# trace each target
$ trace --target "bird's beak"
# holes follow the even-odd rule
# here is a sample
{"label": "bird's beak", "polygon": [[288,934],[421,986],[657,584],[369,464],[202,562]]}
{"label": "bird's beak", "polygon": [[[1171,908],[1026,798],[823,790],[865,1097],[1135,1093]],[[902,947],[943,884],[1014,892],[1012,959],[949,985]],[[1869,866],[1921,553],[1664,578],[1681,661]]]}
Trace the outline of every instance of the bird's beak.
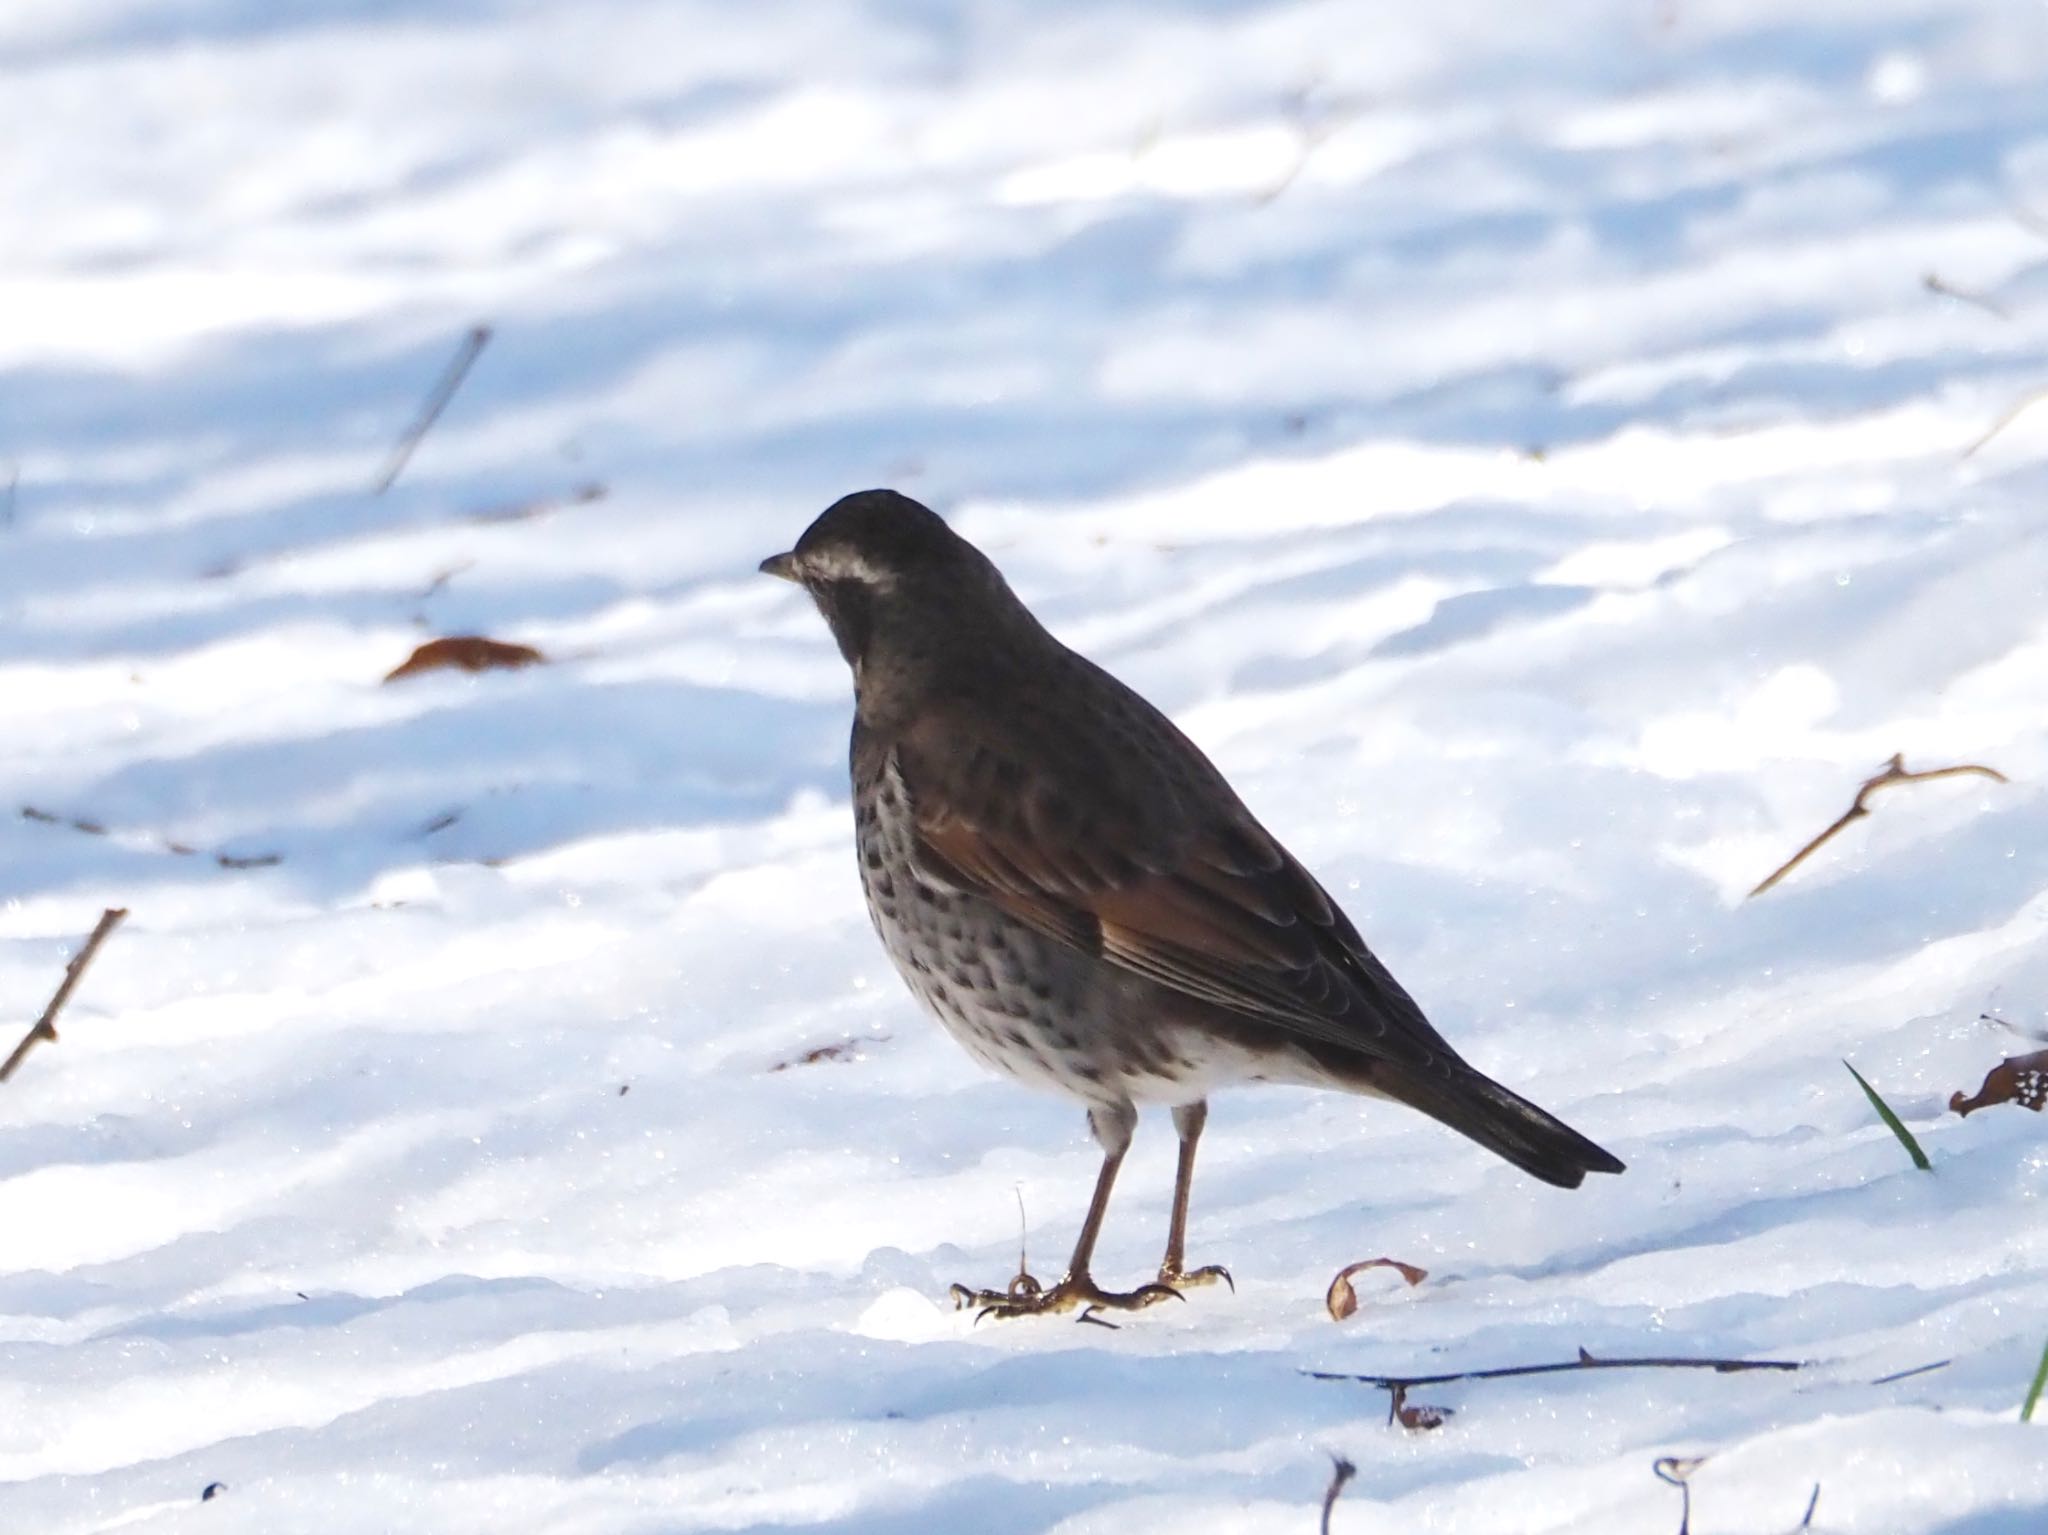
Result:
{"label": "bird's beak", "polygon": [[794,551],[774,555],[762,561],[758,568],[759,572],[792,582],[800,582],[801,578],[797,566]]}

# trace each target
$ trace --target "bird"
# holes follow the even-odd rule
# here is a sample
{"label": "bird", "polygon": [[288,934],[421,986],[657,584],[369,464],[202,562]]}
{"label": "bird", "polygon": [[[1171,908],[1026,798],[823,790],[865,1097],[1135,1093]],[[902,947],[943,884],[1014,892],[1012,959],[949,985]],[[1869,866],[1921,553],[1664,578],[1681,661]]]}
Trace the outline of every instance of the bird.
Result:
{"label": "bird", "polygon": [[[1229,1275],[1222,1266],[1187,1267],[1186,1236],[1196,1152],[1213,1090],[1249,1081],[1305,1085],[1392,1100],[1421,1111],[1545,1183],[1573,1189],[1588,1172],[1622,1173],[1615,1156],[1467,1063],[1435,1029],[1320,883],[1254,816],[1210,760],[1159,708],[1051,635],[1017,596],[992,561],[926,506],[889,489],[845,495],[758,569],[807,591],[852,672],[851,785],[860,876],[871,920],[892,963],[922,1006],[983,1066],[1080,1102],[1103,1159],[1064,1277],[1046,1286],[1024,1272],[1001,1289],[953,1286],[954,1300],[987,1316],[1138,1310]],[[1092,1274],[1096,1242],[1143,1104],[1168,1106],[1180,1142],[1167,1239],[1156,1280],[1127,1291],[1105,1290]]]}

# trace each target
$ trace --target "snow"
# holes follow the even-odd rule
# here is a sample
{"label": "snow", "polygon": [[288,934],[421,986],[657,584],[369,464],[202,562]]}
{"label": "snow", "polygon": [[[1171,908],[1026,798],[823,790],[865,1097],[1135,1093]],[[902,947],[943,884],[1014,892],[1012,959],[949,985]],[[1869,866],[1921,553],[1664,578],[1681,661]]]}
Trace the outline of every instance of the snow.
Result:
{"label": "snow", "polygon": [[[948,7],[897,0],[444,0],[434,5],[14,0],[0,14],[0,552],[0,1014],[26,1028],[103,906],[130,907],[48,1044],[0,1092],[0,1527],[10,1531],[1149,1532],[1312,1531],[1334,1451],[1358,1463],[1333,1531],[1675,1529],[1655,1457],[1695,1454],[1694,1529],[1789,1531],[1819,1483],[1816,1531],[2030,1535],[2048,1523],[2048,1438],[2016,1416],[2048,1329],[2042,1122],[2010,1107],[1957,1119],[1945,1099],[2027,1044],[1978,1016],[2048,1027],[2048,405],[1967,449],[2048,379],[2048,13],[2026,0],[1375,6],[1352,0]],[[1204,1144],[1189,1257],[1237,1277],[1108,1331],[1060,1320],[975,1326],[944,1294],[1014,1271],[1057,1272],[1096,1168],[1077,1110],[983,1075],[910,1004],[867,927],[848,844],[845,672],[815,613],[752,569],[840,492],[886,482],[935,504],[995,557],[1049,624],[1168,708],[1326,883],[1459,1046],[1631,1164],[1573,1194],[1543,1188],[1414,1114],[1290,1089],[1221,1095]],[[1422,1389],[1457,1414],[1432,1434],[1388,1427],[1385,1394],[1300,1372],[1426,1373],[1569,1358],[1579,1350],[1801,1359],[1799,1373],[1606,1372]],[[1162,1115],[1142,1125],[1098,1257],[1106,1282],[1148,1278],[1163,1240],[1173,1141]],[[1742,899],[1891,757],[2005,772],[1893,789],[1775,891]],[[424,637],[473,631],[541,648],[550,666],[378,683]],[[495,338],[392,492],[368,485],[468,326]],[[1385,1253],[1430,1270],[1416,1290],[1370,1275],[1348,1323],[1321,1309],[1339,1267]],[[1916,1172],[1839,1063],[1884,1091],[1935,1163]]]}

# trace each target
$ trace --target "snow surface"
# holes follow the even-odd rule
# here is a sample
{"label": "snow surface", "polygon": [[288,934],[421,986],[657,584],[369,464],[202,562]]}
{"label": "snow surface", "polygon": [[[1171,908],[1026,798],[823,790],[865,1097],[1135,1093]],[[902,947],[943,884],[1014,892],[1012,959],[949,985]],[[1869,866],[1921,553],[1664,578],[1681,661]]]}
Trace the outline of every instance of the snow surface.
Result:
{"label": "snow surface", "polygon": [[[1334,1450],[1358,1463],[1333,1531],[1663,1532],[1679,1511],[1652,1458],[1692,1453],[1699,1535],[1790,1530],[1818,1482],[1817,1531],[2017,1535],[2048,1529],[2048,1426],[2015,1420],[2048,1324],[2047,1145],[2034,1115],[1943,1108],[2021,1040],[1977,1018],[2048,1024],[2048,404],[1964,451],[2048,378],[2048,19],[2035,0],[1002,4],[628,0],[10,0],[0,12],[0,659],[0,1015],[26,1026],[103,905],[131,907],[49,1045],[0,1094],[0,1531],[1311,1532]],[[838,493],[882,482],[919,494],[995,555],[1050,624],[1170,709],[1327,884],[1466,1052],[1624,1156],[1629,1175],[1553,1192],[1413,1114],[1278,1088],[1218,1099],[1189,1252],[1238,1279],[1110,1331],[1060,1320],[974,1327],[943,1295],[1012,1272],[1022,1197],[1033,1267],[1056,1273],[1096,1165],[1075,1109],[980,1074],[906,999],[866,926],[849,851],[844,668],[802,597],[752,573]],[[1600,1373],[1427,1390],[1458,1414],[1434,1434],[1387,1427],[1385,1397],[1302,1369],[1419,1373],[1568,1358],[1578,1349],[1811,1360],[1799,1374]],[[1110,1283],[1146,1278],[1162,1244],[1172,1135],[1143,1126],[1099,1255]],[[1975,759],[2011,775],[1898,788],[1774,893],[1743,898],[1895,751],[1916,767]],[[549,667],[378,684],[425,635],[478,631],[543,648]],[[466,326],[497,337],[391,494],[366,489]],[[1419,1289],[1368,1278],[1360,1315],[1334,1325],[1320,1297],[1341,1264],[1384,1253],[1430,1269]],[[1934,1159],[1915,1172],[1839,1063],[1846,1056],[1890,1097]],[[246,870],[164,852],[163,840],[279,863]],[[18,805],[104,823],[104,837],[12,815]],[[851,1058],[771,1068],[848,1040]]]}

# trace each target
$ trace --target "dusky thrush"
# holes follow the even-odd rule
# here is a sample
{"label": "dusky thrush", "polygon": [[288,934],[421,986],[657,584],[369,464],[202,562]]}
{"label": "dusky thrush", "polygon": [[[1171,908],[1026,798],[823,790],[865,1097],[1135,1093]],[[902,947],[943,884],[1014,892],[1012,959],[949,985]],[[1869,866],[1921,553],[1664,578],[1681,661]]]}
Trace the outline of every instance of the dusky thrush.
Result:
{"label": "dusky thrush", "polygon": [[[1575,1188],[1589,1171],[1621,1173],[1622,1162],[1557,1119],[1469,1066],[1436,1031],[1318,882],[1259,824],[1211,762],[1158,709],[1043,629],[986,557],[922,505],[888,490],[845,496],[760,570],[800,584],[814,600],[852,670],[856,700],[850,758],[860,871],[874,927],[910,990],[976,1059],[1003,1074],[1080,1099],[1104,1157],[1064,1279],[1044,1290],[1022,1275],[1004,1291],[955,1289],[960,1299],[1004,1316],[1091,1306],[1133,1310],[1224,1272],[1185,1269],[1185,1237],[1194,1158],[1212,1089],[1236,1082],[1286,1082],[1388,1098],[1420,1110],[1545,1182]],[[1125,1294],[1102,1290],[1090,1274],[1096,1239],[1142,1103],[1169,1104],[1181,1143],[1167,1242],[1157,1281]]]}

